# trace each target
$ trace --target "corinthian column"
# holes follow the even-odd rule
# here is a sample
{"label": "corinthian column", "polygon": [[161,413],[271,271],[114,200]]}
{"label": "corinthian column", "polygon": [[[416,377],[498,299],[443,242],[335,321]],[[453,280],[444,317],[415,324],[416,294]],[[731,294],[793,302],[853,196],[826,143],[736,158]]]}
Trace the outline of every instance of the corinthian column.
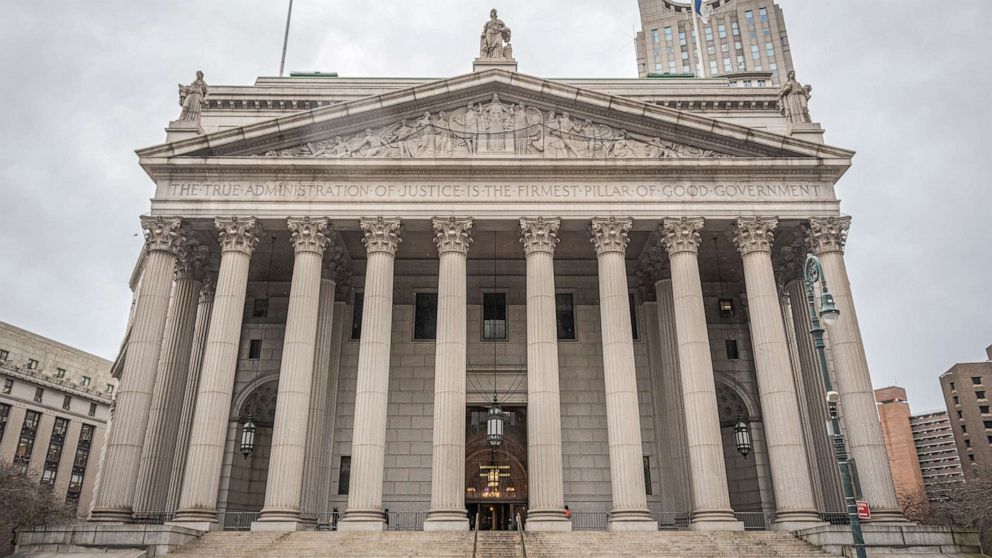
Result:
{"label": "corinthian column", "polygon": [[185,245],[187,238],[179,218],[141,217],[141,223],[145,231],[145,249],[147,253],[141,288],[138,293],[121,384],[116,397],[114,419],[105,448],[101,475],[105,480],[99,486],[90,521],[105,522],[126,522],[130,521],[145,432],[147,427],[169,306],[172,277],[176,262],[176,253]]}
{"label": "corinthian column", "polygon": [[309,419],[322,264],[325,249],[332,233],[325,218],[312,220],[308,217],[287,220],[294,249],[294,264],[280,372],[264,506],[257,522],[253,523],[252,531],[295,531],[301,528],[300,509],[306,443]]}
{"label": "corinthian column", "polygon": [[657,313],[661,343],[661,357],[664,415],[668,426],[663,447],[668,448],[673,478],[669,486],[674,486],[672,507],[675,512],[683,513],[691,509],[691,500],[685,424],[685,410],[683,405],[678,350],[678,340],[676,330],[676,320],[671,279],[663,279],[655,282]]}
{"label": "corinthian column", "polygon": [[250,259],[257,243],[258,227],[254,218],[217,218],[215,219],[222,254],[215,297],[196,400],[193,424],[178,511],[173,524],[206,531],[218,528],[216,506],[234,383],[246,294]]}
{"label": "corinthian column", "polygon": [[693,530],[728,531],[743,531],[743,524],[736,521],[730,502],[717,405],[714,375],[698,263],[699,232],[704,224],[703,218],[682,218],[664,221],[659,232],[670,259],[677,340],[692,492],[692,526]]}
{"label": "corinthian column", "polygon": [[471,234],[473,223],[472,219],[433,219],[439,256],[439,265],[433,436],[431,508],[424,526],[425,531],[467,531],[469,526],[464,502],[465,480],[465,418],[467,341],[466,337],[467,287],[466,282],[468,249],[472,241]]}
{"label": "corinthian column", "polygon": [[807,455],[803,441],[800,415],[786,334],[780,306],[771,253],[777,218],[738,218],[732,229],[734,241],[742,256],[747,293],[751,335],[772,478],[776,507],[776,529],[797,530],[818,524]]}
{"label": "corinthian column", "polygon": [[354,426],[352,448],[352,474],[347,512],[337,528],[343,531],[382,531],[385,527],[382,504],[382,491],[388,396],[395,255],[401,241],[401,220],[381,218],[361,220],[367,254],[367,260],[356,391]]}
{"label": "corinthian column", "polygon": [[134,510],[136,514],[166,511],[165,507],[169,480],[169,470],[173,462],[178,424],[177,417],[181,409],[181,398],[185,390],[199,294],[202,286],[202,272],[209,250],[192,240],[178,251],[172,295],[166,326],[142,457],[138,476]]}
{"label": "corinthian column", "polygon": [[896,496],[878,415],[862,338],[854,304],[844,258],[844,248],[851,221],[850,217],[810,218],[807,239],[809,250],[820,258],[826,281],[841,315],[835,324],[827,325],[830,346],[833,354],[846,434],[851,455],[856,459],[863,494],[870,504],[874,521],[901,521],[902,517]]}
{"label": "corinthian column", "polygon": [[625,257],[632,220],[611,218],[592,219],[590,231],[598,260],[601,325],[613,504],[609,526],[610,531],[657,531],[657,523],[651,519],[647,505],[644,474],[639,408]]}
{"label": "corinthian column", "polygon": [[571,523],[565,519],[562,463],[560,397],[553,257],[558,240],[559,219],[520,219],[521,238],[526,258],[527,363],[528,401],[527,425],[528,433],[528,476],[529,504],[526,529],[530,531],[566,531],[571,529]]}
{"label": "corinthian column", "polygon": [[165,511],[174,512],[178,506],[191,431],[195,405],[211,313],[215,294],[217,261],[209,263],[209,269],[204,274],[196,314],[192,346],[188,368],[188,376],[182,401],[182,407],[180,412],[168,494]]}

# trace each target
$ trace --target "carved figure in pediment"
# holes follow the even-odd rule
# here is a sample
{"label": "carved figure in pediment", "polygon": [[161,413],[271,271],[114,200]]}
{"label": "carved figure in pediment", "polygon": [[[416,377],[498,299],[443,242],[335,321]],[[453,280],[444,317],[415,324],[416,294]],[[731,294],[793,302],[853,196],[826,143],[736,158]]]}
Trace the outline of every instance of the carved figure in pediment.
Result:
{"label": "carved figure in pediment", "polygon": [[809,110],[809,101],[811,97],[812,88],[809,84],[804,86],[796,80],[795,70],[788,73],[788,80],[779,91],[780,107],[783,115],[792,123],[811,123],[812,119]]}
{"label": "carved figure in pediment", "polygon": [[576,158],[584,158],[592,156],[591,152],[585,153],[587,144],[584,140],[582,124],[572,120],[570,113],[564,112],[559,118],[558,124],[565,147],[567,153]]}
{"label": "carved figure in pediment", "polygon": [[449,157],[452,155],[452,136],[448,117],[444,111],[440,111],[437,116],[430,120],[433,127],[434,137],[434,154],[438,157],[442,156]]}
{"label": "carved figure in pediment", "polygon": [[358,153],[359,157],[370,158],[383,157],[388,155],[390,151],[389,147],[384,144],[382,138],[374,133],[371,129],[366,129],[360,143],[353,149],[353,153]]}
{"label": "carved figure in pediment", "polygon": [[196,78],[190,85],[186,86],[179,84],[179,94],[180,98],[179,103],[182,109],[179,121],[200,122],[202,108],[205,104],[209,91],[202,71],[196,71]]}
{"label": "carved figure in pediment", "polygon": [[614,139],[608,155],[612,158],[627,158],[636,157],[636,153],[630,144],[628,134],[626,130],[620,130],[616,137]]}
{"label": "carved figure in pediment", "polygon": [[484,26],[480,39],[480,59],[512,59],[512,47],[510,46],[511,34],[510,28],[506,26],[504,22],[498,18],[498,14],[496,9],[492,9],[490,13],[490,19]]}

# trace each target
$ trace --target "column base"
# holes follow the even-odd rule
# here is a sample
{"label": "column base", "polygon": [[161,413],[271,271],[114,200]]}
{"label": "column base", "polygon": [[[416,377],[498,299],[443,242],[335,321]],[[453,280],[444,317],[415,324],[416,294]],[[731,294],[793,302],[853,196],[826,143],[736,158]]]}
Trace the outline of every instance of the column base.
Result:
{"label": "column base", "polygon": [[172,521],[166,522],[166,525],[171,525],[206,532],[220,530],[222,527],[217,519],[217,514],[215,510],[179,510]]}
{"label": "column base", "polygon": [[862,520],[863,523],[870,524],[889,524],[912,525],[913,523],[905,518],[900,511],[892,511],[888,510],[876,511],[872,510],[872,519],[866,521]]}
{"label": "column base", "polygon": [[95,523],[130,524],[133,520],[133,512],[131,508],[105,508],[101,509],[94,509],[91,513],[90,517],[87,521]]}
{"label": "column base", "polygon": [[423,526],[423,531],[442,532],[465,532],[469,531],[469,521],[465,511],[433,511],[428,514]]}
{"label": "column base", "polygon": [[658,531],[658,523],[651,518],[649,510],[634,510],[612,511],[607,529],[611,532],[643,532]]}
{"label": "column base", "polygon": [[346,532],[369,532],[386,531],[388,528],[383,514],[384,512],[380,510],[347,510],[344,516],[338,523],[336,530]]}
{"label": "column base", "polygon": [[690,525],[690,530],[697,531],[725,531],[734,532],[745,531],[744,523],[737,520],[732,511],[717,511],[695,512],[693,513]]}
{"label": "column base", "polygon": [[572,531],[572,523],[565,517],[564,510],[529,510],[527,516],[524,526],[526,531],[531,532],[567,532]]}

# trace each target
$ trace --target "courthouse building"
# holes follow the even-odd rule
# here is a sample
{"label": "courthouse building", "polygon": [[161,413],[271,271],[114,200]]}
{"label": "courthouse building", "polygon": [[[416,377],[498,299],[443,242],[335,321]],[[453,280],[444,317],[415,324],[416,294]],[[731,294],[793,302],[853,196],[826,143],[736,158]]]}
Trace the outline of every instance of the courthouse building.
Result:
{"label": "courthouse building", "polygon": [[700,530],[738,530],[755,515],[771,529],[820,525],[820,513],[842,511],[837,468],[825,430],[826,404],[801,274],[807,253],[818,255],[841,317],[828,327],[833,389],[839,392],[848,444],[875,522],[900,519],[844,257],[851,219],[841,212],[841,194],[854,152],[824,143],[822,130],[807,114],[808,89],[791,79],[784,87],[731,88],[728,79],[545,79],[518,72],[506,26],[492,13],[472,73],[444,79],[346,78],[321,73],[259,79],[252,85],[207,86],[202,75],[183,89],[183,117],[169,124],[167,142],[137,152],[152,195],[133,318],[121,362],[123,376],[103,462],[103,477],[90,515],[93,522],[129,522],[160,516],[177,526],[218,530],[235,514],[249,514],[255,530],[305,529],[336,509],[338,530],[382,530],[389,512],[422,514],[424,530],[467,530],[477,515],[486,528],[506,528],[519,513],[528,530],[569,530],[577,519],[601,516],[612,530],[653,530],[682,522]]}

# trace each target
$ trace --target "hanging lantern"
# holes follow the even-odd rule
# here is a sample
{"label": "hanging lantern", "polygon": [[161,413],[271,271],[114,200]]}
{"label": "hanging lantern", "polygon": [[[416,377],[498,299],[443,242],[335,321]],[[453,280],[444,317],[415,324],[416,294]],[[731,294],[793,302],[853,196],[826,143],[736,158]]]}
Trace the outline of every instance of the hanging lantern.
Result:
{"label": "hanging lantern", "polygon": [[738,418],[734,428],[737,451],[746,459],[752,450],[752,438],[749,426],[743,418]]}
{"label": "hanging lantern", "polygon": [[497,448],[501,446],[504,438],[503,429],[504,427],[505,415],[494,399],[493,405],[490,407],[487,422],[487,435],[489,443],[493,448]]}
{"label": "hanging lantern", "polygon": [[254,452],[255,442],[256,426],[251,414],[250,413],[243,426],[241,440],[240,449],[243,456],[246,459]]}

